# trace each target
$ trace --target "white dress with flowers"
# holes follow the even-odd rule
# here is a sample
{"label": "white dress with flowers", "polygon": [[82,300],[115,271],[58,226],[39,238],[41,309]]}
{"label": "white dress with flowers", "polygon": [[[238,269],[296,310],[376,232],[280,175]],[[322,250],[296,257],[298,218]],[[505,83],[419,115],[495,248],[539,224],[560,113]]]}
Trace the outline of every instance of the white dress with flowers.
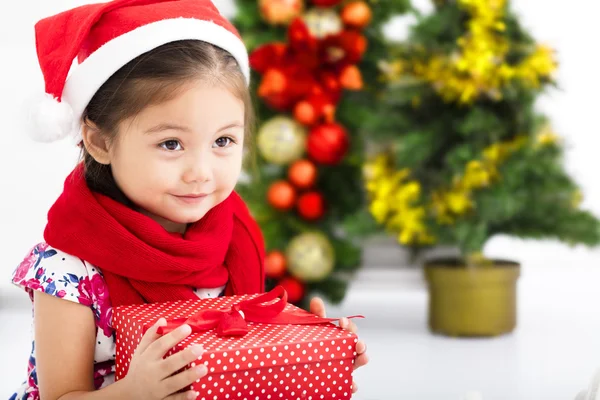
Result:
{"label": "white dress with flowers", "polygon": [[[94,266],[80,259],[50,247],[45,242],[35,246],[18,266],[14,272],[12,282],[16,285],[25,289],[33,302],[33,291],[38,291],[90,307],[94,314],[96,326],[96,342],[94,358],[94,378],[96,389],[102,388],[114,382],[115,364],[115,338],[114,331],[111,325],[112,313],[107,287],[101,271]],[[32,349],[27,367],[27,379],[17,391],[11,396],[9,400],[36,400],[40,398],[37,383],[37,379],[34,336],[32,344]],[[224,287],[207,289],[196,289],[195,291],[199,298],[217,297],[223,295]]]}

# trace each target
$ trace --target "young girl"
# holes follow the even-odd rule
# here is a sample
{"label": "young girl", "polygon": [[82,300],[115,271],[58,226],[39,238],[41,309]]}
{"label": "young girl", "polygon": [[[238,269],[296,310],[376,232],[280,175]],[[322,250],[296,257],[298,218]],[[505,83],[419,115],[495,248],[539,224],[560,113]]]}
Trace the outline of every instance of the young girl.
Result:
{"label": "young girl", "polygon": [[[191,333],[187,324],[161,338],[154,329],[148,330],[134,356],[127,377],[114,383],[115,338],[111,322],[111,307],[128,304],[255,293],[264,291],[264,246],[259,229],[240,197],[233,190],[241,171],[243,148],[248,141],[253,119],[249,90],[248,54],[235,28],[217,12],[210,0],[117,0],[107,3],[82,6],[45,19],[36,24],[37,51],[47,93],[30,115],[33,130],[39,140],[50,141],[72,135],[82,150],[83,160],[66,179],[63,192],[50,209],[43,243],[36,245],[15,270],[13,282],[28,291],[34,304],[34,344],[29,361],[28,379],[11,399],[194,399],[194,392],[177,393],[207,373],[204,365],[177,373],[204,352],[201,346],[163,359],[168,350]],[[358,342],[355,368],[367,363],[365,344]],[[323,301],[313,298],[310,311],[325,316]],[[340,326],[356,332],[356,327],[344,318]]]}

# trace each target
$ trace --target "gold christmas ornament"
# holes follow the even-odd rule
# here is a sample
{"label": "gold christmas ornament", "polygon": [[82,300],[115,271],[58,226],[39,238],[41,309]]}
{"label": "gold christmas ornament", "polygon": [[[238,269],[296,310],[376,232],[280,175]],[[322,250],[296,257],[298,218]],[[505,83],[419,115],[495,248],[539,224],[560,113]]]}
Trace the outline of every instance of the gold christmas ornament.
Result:
{"label": "gold christmas ornament", "polygon": [[304,0],[259,0],[259,8],[261,15],[266,22],[273,25],[288,25],[295,17],[300,16],[304,9]]}
{"label": "gold christmas ornament", "polygon": [[339,34],[343,29],[343,23],[341,18],[337,12],[332,9],[315,7],[307,11],[303,16],[303,20],[313,36],[320,39],[330,35]]}
{"label": "gold christmas ornament", "polygon": [[258,132],[257,141],[258,149],[265,160],[271,163],[281,165],[286,165],[303,157],[306,147],[307,132],[305,127],[289,117],[277,116],[264,123]]}
{"label": "gold christmas ornament", "polygon": [[335,253],[332,245],[325,235],[315,232],[311,232],[301,234],[293,238],[289,244],[286,251],[286,256],[288,263],[288,270],[291,275],[305,282],[315,282],[322,281],[330,275],[334,267],[335,261]]}

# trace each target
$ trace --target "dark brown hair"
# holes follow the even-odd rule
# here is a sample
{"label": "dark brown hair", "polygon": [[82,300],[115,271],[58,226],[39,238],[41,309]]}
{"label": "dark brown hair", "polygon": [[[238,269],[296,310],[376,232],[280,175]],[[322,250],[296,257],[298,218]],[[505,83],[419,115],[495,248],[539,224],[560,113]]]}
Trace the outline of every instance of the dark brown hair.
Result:
{"label": "dark brown hair", "polygon": [[[200,79],[211,84],[222,85],[243,101],[245,106],[245,143],[249,144],[255,118],[251,97],[243,74],[238,64],[232,55],[226,51],[206,42],[195,40],[185,40],[166,44],[156,48],[134,59],[120,69],[107,80],[95,94],[84,111],[83,120],[85,124],[93,123],[109,141],[114,141],[118,136],[120,123],[127,119],[135,116],[148,106],[170,100],[178,94],[178,90],[191,81]],[[82,145],[82,158],[85,168],[85,179],[91,190],[101,193],[133,208],[134,206],[118,187],[113,177],[110,165],[99,164]]]}

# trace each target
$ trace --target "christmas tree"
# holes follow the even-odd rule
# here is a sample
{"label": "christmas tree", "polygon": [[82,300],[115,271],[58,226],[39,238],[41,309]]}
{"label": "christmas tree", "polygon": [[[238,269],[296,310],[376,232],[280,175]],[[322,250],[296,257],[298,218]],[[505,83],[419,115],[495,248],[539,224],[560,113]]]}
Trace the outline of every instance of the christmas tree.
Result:
{"label": "christmas tree", "polygon": [[267,289],[280,284],[287,290],[291,302],[305,306],[308,292],[318,292],[334,304],[344,299],[348,282],[361,262],[361,251],[354,238],[343,229],[344,224],[366,205],[362,180],[363,147],[357,135],[361,119],[372,107],[375,96],[384,84],[379,78],[378,63],[387,54],[381,26],[390,18],[408,10],[408,0],[381,3],[374,1],[346,0],[238,0],[234,22],[249,49],[252,72],[252,90],[257,110],[255,165],[247,167],[248,179],[238,185],[238,190],[259,223],[265,237],[267,252],[265,267],[267,275]]}
{"label": "christmas tree", "polygon": [[506,0],[439,0],[431,14],[420,17],[406,40],[395,45],[390,56],[380,67],[388,86],[381,92],[376,112],[365,123],[363,131],[381,145],[365,166],[366,187],[370,198],[369,211],[374,220],[402,244],[416,250],[433,245],[458,246],[466,262],[487,262],[481,251],[492,235],[505,234],[526,238],[553,238],[572,244],[597,245],[600,241],[600,223],[596,217],[580,208],[581,194],[574,180],[565,172],[562,161],[564,143],[552,128],[550,118],[536,111],[535,102],[538,96],[556,84],[553,74],[558,66],[552,49],[539,43],[523,28]]}

